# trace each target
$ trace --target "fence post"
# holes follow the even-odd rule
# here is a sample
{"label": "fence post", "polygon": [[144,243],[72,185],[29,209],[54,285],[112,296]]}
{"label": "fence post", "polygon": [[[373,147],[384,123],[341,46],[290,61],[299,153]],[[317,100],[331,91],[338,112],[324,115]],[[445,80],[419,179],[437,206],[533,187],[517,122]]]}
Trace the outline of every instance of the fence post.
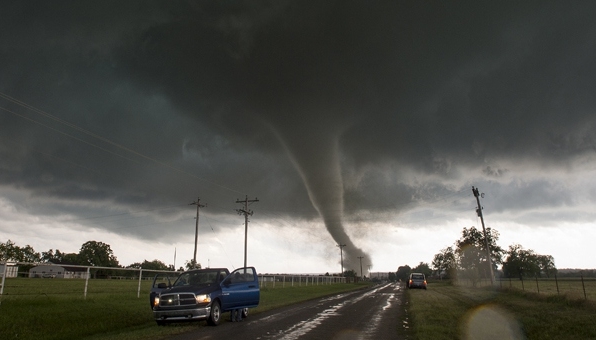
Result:
{"label": "fence post", "polygon": [[87,272],[85,284],[84,293],[84,297],[86,300],[88,285],[89,278],[90,276],[90,267],[87,267]]}
{"label": "fence post", "polygon": [[555,280],[557,292],[558,296],[560,294],[559,290],[558,281],[556,273],[555,274]]}
{"label": "fence post", "polygon": [[537,276],[535,276],[535,280],[537,289],[537,292],[540,293],[539,287],[538,283]]}
{"label": "fence post", "polygon": [[138,290],[137,297],[140,298],[141,283],[142,275],[142,267],[139,272]]}
{"label": "fence post", "polygon": [[8,262],[6,260],[4,263],[4,268],[2,276],[2,280],[0,288],[0,305],[2,299],[1,299],[3,295],[3,291],[5,286],[5,280],[7,273]]}
{"label": "fence post", "polygon": [[580,272],[580,275],[583,289],[585,300],[587,300],[587,298],[584,282],[583,273]]}

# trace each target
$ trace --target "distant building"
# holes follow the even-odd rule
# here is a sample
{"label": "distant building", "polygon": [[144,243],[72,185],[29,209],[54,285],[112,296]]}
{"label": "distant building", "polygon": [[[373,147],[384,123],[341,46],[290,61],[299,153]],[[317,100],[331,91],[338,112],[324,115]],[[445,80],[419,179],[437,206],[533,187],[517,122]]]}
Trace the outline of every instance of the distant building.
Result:
{"label": "distant building", "polygon": [[46,264],[35,266],[29,270],[29,278],[72,278],[87,279],[87,269],[83,267],[76,267],[70,266],[63,264]]}
{"label": "distant building", "polygon": [[374,278],[381,280],[388,280],[389,273],[387,272],[370,272],[369,274],[369,278],[372,279],[376,279]]}
{"label": "distant building", "polygon": [[18,266],[8,263],[10,264],[0,264],[0,277],[4,274],[5,268],[6,265],[6,277],[8,278],[12,278],[17,277],[18,273]]}

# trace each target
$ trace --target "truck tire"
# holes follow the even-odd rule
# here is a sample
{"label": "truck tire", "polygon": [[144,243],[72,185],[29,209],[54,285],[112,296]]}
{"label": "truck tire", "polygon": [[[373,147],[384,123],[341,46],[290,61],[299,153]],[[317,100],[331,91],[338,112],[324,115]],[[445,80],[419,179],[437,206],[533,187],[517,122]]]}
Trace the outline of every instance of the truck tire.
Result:
{"label": "truck tire", "polygon": [[221,319],[221,309],[219,301],[215,300],[212,304],[209,318],[207,319],[207,323],[211,326],[217,326],[219,323]]}

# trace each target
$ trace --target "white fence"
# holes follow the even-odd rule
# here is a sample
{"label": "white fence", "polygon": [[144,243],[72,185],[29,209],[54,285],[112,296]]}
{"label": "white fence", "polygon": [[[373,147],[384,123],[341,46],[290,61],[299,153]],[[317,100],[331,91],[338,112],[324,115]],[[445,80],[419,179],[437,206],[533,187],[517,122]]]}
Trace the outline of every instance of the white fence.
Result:
{"label": "white fence", "polygon": [[279,287],[283,288],[287,286],[292,287],[297,286],[320,285],[339,283],[346,283],[346,277],[317,275],[283,274],[259,274],[260,287],[269,287],[274,288]]}
{"label": "white fence", "polygon": [[[120,279],[137,280],[137,297],[141,297],[141,286],[142,280],[152,280],[156,273],[170,273],[176,276],[181,272],[145,269],[72,265],[66,265],[42,263],[9,262],[7,263],[0,263],[0,273],[1,277],[0,286],[0,299],[5,292],[5,282],[6,278],[17,277],[17,273],[30,278],[48,278],[64,280],[85,280],[83,295],[86,299],[90,279],[94,280],[91,274],[100,271],[109,271],[111,275],[106,275],[101,278],[110,279]],[[348,282],[345,277],[325,275],[285,274],[259,274],[259,285],[263,288],[277,288],[306,286],[325,285]],[[29,266],[35,266],[26,272],[18,272],[18,265]],[[78,273],[72,276],[73,271]],[[38,273],[35,268],[40,268]]]}
{"label": "white fence", "polygon": [[[83,294],[86,299],[87,296],[88,286],[91,275],[91,271],[104,270],[129,272],[127,278],[132,279],[138,279],[137,297],[140,297],[141,286],[141,282],[144,273],[160,273],[158,272],[177,273],[172,271],[168,271],[144,269],[111,267],[86,266],[76,265],[66,265],[42,263],[10,262],[0,264],[0,268],[4,269],[0,273],[2,277],[0,283],[0,298],[4,293],[5,285],[5,281],[7,277],[16,277],[16,275],[9,275],[9,273],[18,273],[18,265],[35,266],[42,266],[45,268],[52,267],[58,269],[55,271],[45,271],[39,276],[32,276],[30,270],[27,274],[28,277],[43,277],[67,279],[85,279],[84,291]],[[57,273],[67,273],[68,271],[64,270],[64,267],[68,267],[72,272],[73,268],[75,269],[84,273],[76,276],[65,275],[59,276]],[[45,276],[52,272],[51,276]],[[138,271],[138,275],[134,273]]]}

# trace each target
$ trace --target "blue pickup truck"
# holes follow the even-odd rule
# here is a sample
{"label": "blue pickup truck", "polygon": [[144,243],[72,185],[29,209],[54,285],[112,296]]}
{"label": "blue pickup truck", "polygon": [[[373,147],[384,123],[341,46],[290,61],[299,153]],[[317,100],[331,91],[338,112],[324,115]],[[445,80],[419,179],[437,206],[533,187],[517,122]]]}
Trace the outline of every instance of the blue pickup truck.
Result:
{"label": "blue pickup truck", "polygon": [[226,268],[214,268],[190,270],[179,275],[172,284],[172,279],[166,274],[158,274],[154,279],[150,295],[150,303],[153,310],[154,318],[158,325],[164,325],[169,322],[177,322],[201,320],[206,320],[209,325],[218,325],[224,312],[242,309],[242,317],[245,318],[248,314],[248,308],[258,307],[260,296],[260,291],[257,273],[254,267],[238,268],[230,274]]}

